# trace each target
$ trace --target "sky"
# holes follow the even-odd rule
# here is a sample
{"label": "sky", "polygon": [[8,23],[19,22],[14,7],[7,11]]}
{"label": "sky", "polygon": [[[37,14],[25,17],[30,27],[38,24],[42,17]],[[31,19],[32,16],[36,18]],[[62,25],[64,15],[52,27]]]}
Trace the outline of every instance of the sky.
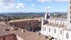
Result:
{"label": "sky", "polygon": [[0,12],[67,12],[68,10],[68,0],[0,0]]}

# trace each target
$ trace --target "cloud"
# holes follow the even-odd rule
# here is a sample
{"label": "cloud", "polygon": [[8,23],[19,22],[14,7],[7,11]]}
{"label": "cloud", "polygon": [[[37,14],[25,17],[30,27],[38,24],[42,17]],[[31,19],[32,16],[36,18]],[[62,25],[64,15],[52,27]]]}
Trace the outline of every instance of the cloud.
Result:
{"label": "cloud", "polygon": [[15,3],[14,0],[8,0],[10,1],[7,0],[7,3],[6,0],[0,0],[0,12],[7,12],[14,11],[12,12],[19,11],[20,11],[24,9],[25,5],[24,3]]}
{"label": "cloud", "polygon": [[12,10],[13,8],[14,10],[15,4],[10,4],[6,5],[2,4],[4,5],[0,7],[0,12],[7,12]]}
{"label": "cloud", "polygon": [[36,4],[32,4],[32,7],[36,6],[34,5]]}
{"label": "cloud", "polygon": [[4,4],[0,4],[0,7],[4,6],[2,5]]}
{"label": "cloud", "polygon": [[[9,1],[11,1],[11,0],[0,0],[0,7],[3,8],[5,7],[5,8],[7,7],[10,8],[10,7],[13,7],[16,4],[9,2]],[[8,1],[8,2],[7,2]],[[8,2],[9,2],[9,3]]]}
{"label": "cloud", "polygon": [[11,3],[7,6],[5,7],[9,9],[12,8],[13,8],[17,5],[15,4]]}
{"label": "cloud", "polygon": [[44,9],[49,9],[53,7],[47,6],[49,7],[44,7]]}
{"label": "cloud", "polygon": [[54,2],[52,1],[59,2],[68,2],[68,0],[36,0],[43,3],[46,2]]}
{"label": "cloud", "polygon": [[46,2],[50,2],[52,0],[36,0],[43,3]]}
{"label": "cloud", "polygon": [[21,3],[10,3],[6,4],[0,1],[0,12],[10,12],[11,11],[15,12],[16,11],[20,11],[21,8],[22,10],[25,6],[25,4]]}
{"label": "cloud", "polygon": [[16,8],[24,8],[25,6],[25,4],[21,3],[20,3],[16,5]]}
{"label": "cloud", "polygon": [[0,0],[0,7],[3,6],[3,2]]}
{"label": "cloud", "polygon": [[14,3],[16,1],[14,0],[0,0],[1,1],[4,3]]}
{"label": "cloud", "polygon": [[29,1],[34,1],[32,0],[26,0]]}
{"label": "cloud", "polygon": [[44,7],[45,11],[48,12],[50,8],[51,9],[54,7],[47,6],[49,7]]}
{"label": "cloud", "polygon": [[[0,10],[7,11],[5,10],[10,10],[14,8],[15,8],[16,5],[17,4],[9,1],[15,1],[13,0],[0,0]],[[7,1],[7,2],[6,3],[6,1]]]}
{"label": "cloud", "polygon": [[61,2],[68,2],[68,0],[56,0],[54,1]]}

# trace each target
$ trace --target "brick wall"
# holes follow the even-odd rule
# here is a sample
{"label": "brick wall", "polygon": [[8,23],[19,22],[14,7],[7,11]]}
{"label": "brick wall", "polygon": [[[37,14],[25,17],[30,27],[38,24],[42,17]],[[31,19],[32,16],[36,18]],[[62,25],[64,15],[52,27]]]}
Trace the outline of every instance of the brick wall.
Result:
{"label": "brick wall", "polygon": [[40,26],[41,23],[37,20],[27,20],[29,21],[24,21],[14,22],[8,23],[12,26],[17,27],[25,29],[31,29],[29,28],[33,29],[37,27],[41,27]]}
{"label": "brick wall", "polygon": [[14,34],[10,34],[6,35],[0,36],[0,40],[17,40],[16,35]]}

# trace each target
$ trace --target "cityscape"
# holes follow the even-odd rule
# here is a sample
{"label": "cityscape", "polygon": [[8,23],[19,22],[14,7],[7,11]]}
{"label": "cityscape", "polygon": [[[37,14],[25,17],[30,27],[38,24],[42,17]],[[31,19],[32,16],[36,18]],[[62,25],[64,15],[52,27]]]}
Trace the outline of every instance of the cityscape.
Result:
{"label": "cityscape", "polygon": [[0,40],[71,40],[71,0],[0,0]]}

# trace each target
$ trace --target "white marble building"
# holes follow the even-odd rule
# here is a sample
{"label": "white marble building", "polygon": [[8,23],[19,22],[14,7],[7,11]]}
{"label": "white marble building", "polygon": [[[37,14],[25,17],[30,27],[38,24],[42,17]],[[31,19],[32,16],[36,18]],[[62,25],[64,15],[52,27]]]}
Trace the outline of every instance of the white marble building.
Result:
{"label": "white marble building", "polygon": [[[44,19],[47,17],[43,18],[42,17],[42,22],[41,33],[42,35],[54,37],[55,39],[53,40],[71,40],[70,35],[71,37],[71,29],[69,29],[67,25],[68,23],[67,24],[67,19],[59,18],[51,18],[51,17],[47,19]],[[48,13],[44,14],[47,15],[47,14]]]}
{"label": "white marble building", "polygon": [[69,4],[68,8],[68,12],[67,17],[66,19],[62,18],[52,18],[54,17],[50,18],[52,17],[49,18],[50,15],[46,15],[49,13],[45,13],[45,17],[43,18],[42,19],[41,32],[41,34],[49,37],[50,36],[55,38],[51,40],[71,40],[71,0],[68,0],[68,4]]}

